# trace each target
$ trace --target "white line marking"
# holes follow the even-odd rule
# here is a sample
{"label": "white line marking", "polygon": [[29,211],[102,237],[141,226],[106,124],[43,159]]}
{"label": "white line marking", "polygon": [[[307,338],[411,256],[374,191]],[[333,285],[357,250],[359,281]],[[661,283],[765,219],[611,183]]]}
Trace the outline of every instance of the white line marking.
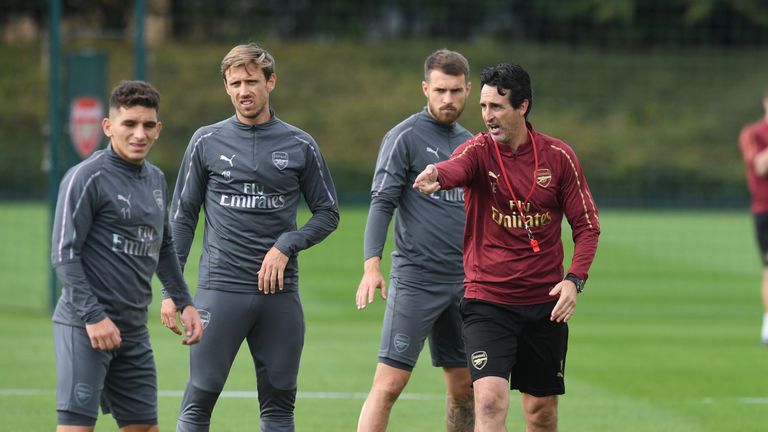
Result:
{"label": "white line marking", "polygon": [[[363,400],[367,397],[367,393],[361,392],[300,392],[297,393],[297,398],[301,399],[346,400]],[[768,405],[768,396],[761,397],[722,398],[706,397],[698,400],[701,403],[706,404],[734,402],[738,404],[757,405]],[[24,389],[0,388],[0,397],[50,396],[55,396],[55,389]],[[442,400],[446,397],[442,394],[426,393],[404,393],[400,395],[399,399],[414,400]],[[254,391],[223,391],[219,398],[257,398],[258,394]],[[174,397],[179,398],[183,396],[183,391],[179,390],[162,390],[157,392],[159,397]]]}
{"label": "white line marking", "polygon": [[742,398],[738,399],[739,403],[748,404],[768,404],[768,397],[748,397],[746,398]]}
{"label": "white line marking", "polygon": [[[326,399],[349,400],[363,400],[367,397],[367,393],[359,392],[297,392],[297,398],[302,399]],[[55,389],[20,389],[0,388],[0,396],[55,396]],[[404,393],[400,395],[399,399],[418,400],[443,400],[446,396],[439,394],[409,393]],[[258,394],[254,391],[223,391],[219,398],[257,398]],[[183,390],[161,390],[157,392],[159,397],[183,397]]]}

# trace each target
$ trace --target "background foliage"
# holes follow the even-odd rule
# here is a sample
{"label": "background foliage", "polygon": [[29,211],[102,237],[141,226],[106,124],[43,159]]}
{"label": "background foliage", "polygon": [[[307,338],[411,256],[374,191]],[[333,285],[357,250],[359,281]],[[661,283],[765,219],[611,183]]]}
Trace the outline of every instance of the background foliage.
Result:
{"label": "background foliage", "polygon": [[[218,62],[233,44],[254,40],[269,48],[277,59],[279,82],[271,100],[281,118],[310,132],[321,145],[344,202],[365,201],[379,141],[389,128],[425,104],[420,89],[423,59],[436,48],[447,47],[461,51],[470,59],[475,84],[483,67],[505,61],[519,62],[532,73],[535,103],[531,119],[539,130],[563,139],[577,149],[598,202],[604,205],[639,206],[744,206],[747,198],[736,139],[742,126],[761,117],[760,99],[767,83],[768,6],[759,0],[535,1],[409,1],[361,2],[340,0],[313,2],[298,0],[251,2],[224,0],[218,2],[150,0],[150,22],[165,22],[163,37],[149,45],[149,78],[163,94],[164,135],[151,157],[173,181],[182,152],[195,129],[233,114],[218,73]],[[42,36],[38,40],[0,45],[0,93],[0,146],[5,156],[0,162],[0,197],[43,197],[46,190],[47,58]],[[110,87],[132,76],[131,2],[64,0],[65,54],[87,49],[108,53]],[[0,27],[23,15],[44,26],[47,1],[1,2]],[[484,130],[477,106],[477,85],[461,122],[475,133]]]}

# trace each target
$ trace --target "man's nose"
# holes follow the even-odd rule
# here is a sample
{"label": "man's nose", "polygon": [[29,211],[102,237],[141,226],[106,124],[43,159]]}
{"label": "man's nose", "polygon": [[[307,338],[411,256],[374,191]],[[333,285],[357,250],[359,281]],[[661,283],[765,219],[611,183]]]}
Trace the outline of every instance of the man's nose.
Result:
{"label": "man's nose", "polygon": [[147,137],[147,133],[146,128],[142,125],[138,125],[134,130],[134,136],[141,139],[141,138],[145,138]]}

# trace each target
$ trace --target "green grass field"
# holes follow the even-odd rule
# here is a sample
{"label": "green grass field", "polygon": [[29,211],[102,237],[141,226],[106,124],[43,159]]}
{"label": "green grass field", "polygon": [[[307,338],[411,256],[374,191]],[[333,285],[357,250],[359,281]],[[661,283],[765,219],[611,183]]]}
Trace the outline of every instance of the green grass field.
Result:
{"label": "green grass field", "polygon": [[[764,431],[768,422],[768,348],[758,342],[761,309],[759,295],[760,268],[749,214],[742,212],[654,211],[603,210],[601,217],[603,232],[595,265],[572,324],[566,379],[568,393],[560,400],[561,431]],[[361,272],[362,236],[367,209],[351,207],[343,210],[340,228],[323,243],[301,254],[301,291],[306,314],[307,328],[296,413],[298,431],[354,431],[358,413],[374,371],[383,306],[380,300],[364,312],[356,311],[353,300]],[[0,232],[4,241],[0,253],[0,403],[1,431],[51,431],[55,425],[54,396],[55,374],[47,295],[47,210],[38,204],[0,204]],[[429,353],[425,352],[406,391],[407,397],[396,404],[389,424],[392,431],[442,431],[442,374],[430,366]],[[187,353],[177,337],[159,325],[157,301],[152,306],[150,323],[159,373],[161,429],[172,431],[187,373]],[[240,392],[255,392],[255,376],[245,349],[233,368],[226,389],[215,410],[212,431],[258,430],[258,406],[255,397]],[[517,396],[513,394],[508,424],[509,430],[523,430]],[[101,417],[96,430],[117,430],[111,417]],[[187,274],[189,282],[196,279],[191,264]]]}

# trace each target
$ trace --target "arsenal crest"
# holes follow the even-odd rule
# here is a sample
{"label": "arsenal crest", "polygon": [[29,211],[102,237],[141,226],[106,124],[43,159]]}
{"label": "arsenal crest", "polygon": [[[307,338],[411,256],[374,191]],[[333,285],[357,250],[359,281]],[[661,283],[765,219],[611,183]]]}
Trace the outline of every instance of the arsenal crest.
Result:
{"label": "arsenal crest", "polygon": [[158,208],[162,210],[164,208],[163,195],[162,191],[158,189],[154,189],[156,190],[153,190],[153,196],[158,207]]}
{"label": "arsenal crest", "polygon": [[537,184],[542,187],[546,188],[550,183],[552,179],[552,175],[550,169],[542,168],[537,170]]}
{"label": "arsenal crest", "polygon": [[475,351],[471,356],[471,363],[475,369],[480,370],[484,368],[487,363],[488,359],[488,354],[484,351]]}
{"label": "arsenal crest", "polygon": [[287,167],[289,161],[287,152],[281,152],[277,151],[272,153],[272,161],[275,166],[281,171]]}
{"label": "arsenal crest", "polygon": [[395,335],[393,343],[396,350],[401,353],[408,349],[410,345],[410,336],[400,333]]}
{"label": "arsenal crest", "polygon": [[203,329],[207,328],[211,320],[211,315],[209,311],[202,309],[197,309],[199,315],[203,326]]}
{"label": "arsenal crest", "polygon": [[85,383],[80,382],[75,385],[73,392],[76,403],[81,406],[85,406],[91,399],[93,395],[93,390],[90,385]]}
{"label": "arsenal crest", "polygon": [[85,96],[77,98],[72,101],[70,108],[69,129],[72,142],[75,149],[81,158],[85,159],[93,153],[98,147],[101,140],[102,132],[101,123],[104,116],[104,112],[102,104],[100,100],[94,97]]}

